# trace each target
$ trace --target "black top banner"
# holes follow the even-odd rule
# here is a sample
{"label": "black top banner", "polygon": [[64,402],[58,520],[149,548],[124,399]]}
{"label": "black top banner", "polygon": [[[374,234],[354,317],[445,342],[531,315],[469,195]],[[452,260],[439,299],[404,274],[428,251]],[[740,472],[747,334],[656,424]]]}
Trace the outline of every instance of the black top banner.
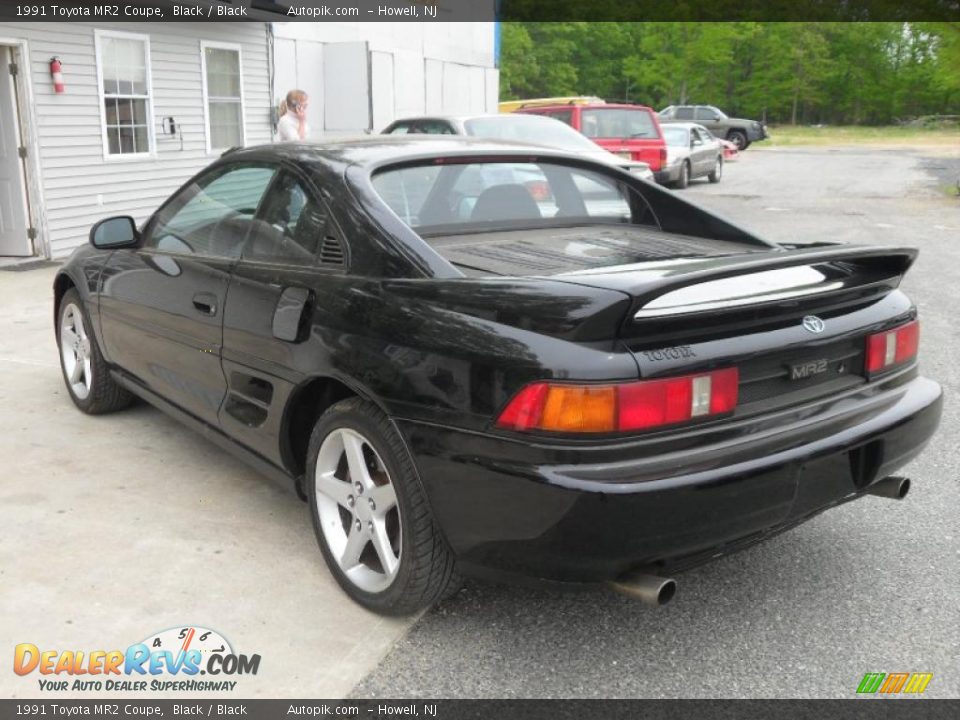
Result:
{"label": "black top banner", "polygon": [[886,21],[960,21],[960,0],[750,0],[544,0],[440,0],[436,2],[416,2],[409,0],[155,0],[119,0],[115,2],[100,2],[96,0],[1,0],[0,21],[50,22],[67,20],[121,22],[141,21],[170,22],[247,21],[252,22],[373,22],[436,21],[440,22],[501,21],[825,21],[851,22]]}

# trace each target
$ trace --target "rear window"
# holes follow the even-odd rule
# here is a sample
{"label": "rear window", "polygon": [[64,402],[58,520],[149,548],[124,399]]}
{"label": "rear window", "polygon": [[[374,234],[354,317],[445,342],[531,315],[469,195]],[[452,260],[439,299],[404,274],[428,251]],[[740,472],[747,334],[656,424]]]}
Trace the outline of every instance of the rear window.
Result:
{"label": "rear window", "polygon": [[640,109],[618,108],[594,108],[581,110],[581,132],[591,138],[621,138],[656,139],[660,137],[650,111]]}
{"label": "rear window", "polygon": [[374,176],[372,182],[377,193],[406,224],[422,234],[478,231],[516,227],[545,227],[583,223],[637,223],[652,224],[652,216],[644,200],[621,181],[600,173],[550,162],[475,162],[461,164],[423,165],[384,169]]}

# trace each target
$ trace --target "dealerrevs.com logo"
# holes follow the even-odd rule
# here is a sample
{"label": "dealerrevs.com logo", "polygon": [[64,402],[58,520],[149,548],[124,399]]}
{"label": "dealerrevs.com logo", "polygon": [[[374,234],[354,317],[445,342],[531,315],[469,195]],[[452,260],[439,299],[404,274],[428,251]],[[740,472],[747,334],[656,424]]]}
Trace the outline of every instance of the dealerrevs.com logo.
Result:
{"label": "dealerrevs.com logo", "polygon": [[229,678],[241,675],[257,675],[261,658],[259,654],[248,655],[235,653],[230,643],[216,631],[201,627],[189,626],[164,630],[122,650],[70,650],[42,649],[31,643],[19,643],[14,650],[14,672],[22,677],[38,673],[39,690],[47,691],[233,691],[238,681]]}

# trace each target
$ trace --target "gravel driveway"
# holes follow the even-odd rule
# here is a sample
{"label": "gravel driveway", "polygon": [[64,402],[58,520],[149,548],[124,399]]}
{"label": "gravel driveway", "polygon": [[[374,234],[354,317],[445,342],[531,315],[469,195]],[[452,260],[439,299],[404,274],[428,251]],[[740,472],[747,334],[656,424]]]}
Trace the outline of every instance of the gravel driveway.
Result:
{"label": "gravel driveway", "polygon": [[921,357],[925,373],[944,384],[947,396],[943,426],[927,451],[905,471],[915,482],[908,500],[897,502],[870,497],[834,510],[761,546],[679,576],[677,599],[657,610],[604,591],[570,593],[471,584],[457,596],[424,617],[353,693],[358,697],[852,697],[865,672],[923,671],[935,673],[925,696],[960,697],[960,465],[956,452],[960,419],[954,398],[960,380],[957,312],[960,308],[960,199],[947,197],[942,189],[960,170],[960,148],[918,151],[819,147],[790,149],[752,148],[729,166],[721,185],[697,182],[683,193],[772,240],[796,242],[819,240],[920,246],[922,255],[903,285],[919,306],[923,325]]}

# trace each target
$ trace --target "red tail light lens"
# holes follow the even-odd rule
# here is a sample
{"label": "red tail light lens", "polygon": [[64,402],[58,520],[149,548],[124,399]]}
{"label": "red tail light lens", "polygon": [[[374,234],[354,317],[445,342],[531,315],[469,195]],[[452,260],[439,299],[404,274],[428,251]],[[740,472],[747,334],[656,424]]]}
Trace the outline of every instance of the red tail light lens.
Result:
{"label": "red tail light lens", "polygon": [[890,369],[910,361],[917,357],[919,340],[919,321],[913,321],[892,330],[868,336],[866,346],[866,360],[865,365],[867,373],[875,373]]}
{"label": "red tail light lens", "polygon": [[543,431],[573,433],[609,433],[650,429],[689,421],[694,419],[733,412],[737,404],[739,375],[736,367],[706,373],[656,380],[611,384],[584,385],[538,382],[526,386],[510,401],[497,420],[497,427],[518,431]]}

